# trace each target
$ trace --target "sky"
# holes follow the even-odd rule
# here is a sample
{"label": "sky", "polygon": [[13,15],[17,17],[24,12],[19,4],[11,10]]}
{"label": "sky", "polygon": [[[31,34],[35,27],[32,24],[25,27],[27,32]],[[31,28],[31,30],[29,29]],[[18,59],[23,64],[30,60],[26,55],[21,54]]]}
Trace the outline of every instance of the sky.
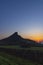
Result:
{"label": "sky", "polygon": [[39,40],[43,40],[43,0],[0,0],[0,39],[2,39],[9,36],[15,32],[18,32],[22,37],[27,38],[28,38],[39,41]]}

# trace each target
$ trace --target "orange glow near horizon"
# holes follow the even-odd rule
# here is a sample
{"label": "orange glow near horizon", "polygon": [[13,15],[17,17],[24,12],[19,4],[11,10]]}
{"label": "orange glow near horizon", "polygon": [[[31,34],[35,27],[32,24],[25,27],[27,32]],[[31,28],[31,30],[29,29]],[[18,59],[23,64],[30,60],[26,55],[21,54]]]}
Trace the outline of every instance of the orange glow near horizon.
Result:
{"label": "orange glow near horizon", "polygon": [[[31,40],[35,40],[37,42],[43,41],[43,33],[33,33],[25,34],[27,33],[23,34],[19,34],[24,38],[31,39]],[[6,34],[0,34],[0,39],[2,39],[8,37],[9,37],[9,33],[8,35]]]}
{"label": "orange glow near horizon", "polygon": [[28,34],[25,35],[24,33],[23,37],[28,39],[35,40],[37,42],[39,42],[43,40],[43,34],[37,34],[39,33],[35,34],[30,34],[26,35]]}

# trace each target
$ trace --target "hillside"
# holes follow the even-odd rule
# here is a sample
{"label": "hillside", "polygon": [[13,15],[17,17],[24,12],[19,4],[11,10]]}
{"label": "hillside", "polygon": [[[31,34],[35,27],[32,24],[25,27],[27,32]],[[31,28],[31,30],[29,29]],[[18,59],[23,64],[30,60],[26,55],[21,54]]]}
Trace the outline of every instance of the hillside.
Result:
{"label": "hillside", "polygon": [[30,39],[28,39],[22,38],[19,34],[18,36],[18,32],[15,32],[15,33],[8,37],[4,39],[0,40],[0,45],[18,45],[27,47],[30,46],[35,46],[37,42],[34,41]]}

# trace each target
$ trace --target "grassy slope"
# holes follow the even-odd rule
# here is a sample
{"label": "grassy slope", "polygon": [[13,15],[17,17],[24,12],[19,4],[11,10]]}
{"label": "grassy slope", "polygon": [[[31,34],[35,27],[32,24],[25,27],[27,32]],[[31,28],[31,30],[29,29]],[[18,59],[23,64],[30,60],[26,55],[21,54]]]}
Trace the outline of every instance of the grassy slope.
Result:
{"label": "grassy slope", "polygon": [[22,48],[19,46],[0,46],[0,48],[7,48],[16,49],[20,49],[31,50],[39,50],[43,51],[43,47],[34,47],[26,48]]}
{"label": "grassy slope", "polygon": [[10,48],[13,49],[11,48],[16,49],[20,49],[20,46],[16,46],[12,45],[13,46],[0,46],[0,48]]}
{"label": "grassy slope", "polygon": [[0,52],[0,65],[39,65],[41,64],[34,63],[31,61],[19,58],[20,57],[14,57],[4,53]]}
{"label": "grassy slope", "polygon": [[[13,57],[4,53],[1,53],[0,51],[0,65],[39,65],[41,64],[34,63],[31,61],[22,59],[18,57]],[[43,47],[36,47],[26,48],[22,48],[19,46],[0,46],[0,48],[8,48],[19,49],[32,50],[43,50]]]}

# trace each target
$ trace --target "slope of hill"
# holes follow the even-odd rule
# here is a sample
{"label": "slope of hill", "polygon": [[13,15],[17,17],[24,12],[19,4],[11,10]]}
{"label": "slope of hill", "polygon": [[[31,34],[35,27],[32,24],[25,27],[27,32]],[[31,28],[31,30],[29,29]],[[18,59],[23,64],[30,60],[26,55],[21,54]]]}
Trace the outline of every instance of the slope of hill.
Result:
{"label": "slope of hill", "polygon": [[16,32],[7,38],[0,40],[0,44],[3,45],[15,45],[26,46],[27,47],[28,46],[32,46],[36,44],[36,42],[32,40],[28,39],[26,39],[22,38],[19,34],[18,36],[18,32]]}
{"label": "slope of hill", "polygon": [[36,63],[29,60],[24,59],[14,56],[9,55],[5,53],[0,52],[0,65],[42,65],[37,63]]}

